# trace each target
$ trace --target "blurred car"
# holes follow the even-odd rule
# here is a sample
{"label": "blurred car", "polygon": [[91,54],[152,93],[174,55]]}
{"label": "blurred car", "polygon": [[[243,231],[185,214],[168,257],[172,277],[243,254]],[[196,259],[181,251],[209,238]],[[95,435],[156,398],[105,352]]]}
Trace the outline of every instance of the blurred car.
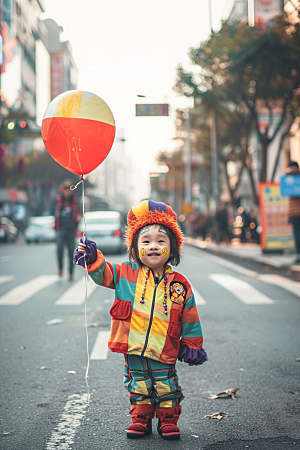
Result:
{"label": "blurred car", "polygon": [[96,242],[97,246],[101,251],[106,252],[122,253],[125,251],[124,238],[125,227],[122,215],[116,211],[94,211],[85,213],[85,223],[83,217],[78,226],[78,237],[83,236],[84,226],[86,223],[85,235],[90,239]]}
{"label": "blurred car", "polygon": [[27,243],[43,241],[55,241],[56,237],[55,224],[55,216],[37,216],[29,218],[27,227],[25,230],[25,237]]}
{"label": "blurred car", "polygon": [[17,229],[12,221],[6,217],[1,217],[0,220],[0,241],[5,242],[14,242],[17,240],[18,234],[18,229]]}

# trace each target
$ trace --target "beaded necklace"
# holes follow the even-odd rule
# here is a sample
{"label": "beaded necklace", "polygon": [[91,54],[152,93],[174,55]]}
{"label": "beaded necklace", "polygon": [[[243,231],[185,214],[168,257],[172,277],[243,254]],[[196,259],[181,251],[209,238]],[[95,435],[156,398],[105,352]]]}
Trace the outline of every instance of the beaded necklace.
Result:
{"label": "beaded necklace", "polygon": [[[164,298],[163,302],[164,312],[167,316],[167,301],[166,303],[167,297],[167,275],[165,272],[164,277]],[[140,302],[142,304],[144,304],[145,295],[147,284],[150,274],[150,268],[148,268],[147,272],[144,286],[143,291]],[[159,286],[158,285],[158,281],[155,281],[155,283],[155,287]],[[155,277],[155,280],[157,278],[159,277]]]}

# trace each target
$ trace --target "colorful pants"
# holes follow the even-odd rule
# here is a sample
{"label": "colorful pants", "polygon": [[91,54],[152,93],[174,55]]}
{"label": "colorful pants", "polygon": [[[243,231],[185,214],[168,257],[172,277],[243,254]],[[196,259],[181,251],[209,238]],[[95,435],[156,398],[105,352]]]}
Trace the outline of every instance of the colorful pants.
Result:
{"label": "colorful pants", "polygon": [[179,404],[184,397],[179,386],[177,372],[174,365],[166,364],[147,358],[135,355],[125,355],[124,376],[124,385],[129,392],[129,399],[132,405],[150,404],[155,407],[170,408]]}

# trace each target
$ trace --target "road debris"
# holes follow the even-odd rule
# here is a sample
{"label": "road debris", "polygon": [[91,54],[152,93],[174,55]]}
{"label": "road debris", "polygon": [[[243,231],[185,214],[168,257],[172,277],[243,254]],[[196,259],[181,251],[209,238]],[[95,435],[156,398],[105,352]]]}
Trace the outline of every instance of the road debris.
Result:
{"label": "road debris", "polygon": [[43,366],[42,367],[41,365],[40,370],[51,370],[51,368]]}
{"label": "road debris", "polygon": [[76,371],[72,370],[71,370],[66,373],[72,374],[76,374]]}
{"label": "road debris", "polygon": [[47,325],[54,325],[59,324],[64,322],[64,320],[62,319],[51,319],[53,320],[49,320],[47,323]]}
{"label": "road debris", "polygon": [[229,397],[234,400],[236,400],[236,397],[234,396],[236,393],[240,388],[231,388],[226,390],[225,390],[215,395],[212,395],[208,397],[204,397],[204,398],[209,399],[215,399],[225,397]]}
{"label": "road debris", "polygon": [[12,433],[16,431],[17,430],[13,430],[8,432],[3,432],[3,435],[7,435]]}
{"label": "road debris", "polygon": [[223,412],[218,412],[214,413],[210,415],[205,415],[204,418],[215,419],[220,420],[224,418],[229,418],[234,416],[232,415],[227,414],[229,413]]}

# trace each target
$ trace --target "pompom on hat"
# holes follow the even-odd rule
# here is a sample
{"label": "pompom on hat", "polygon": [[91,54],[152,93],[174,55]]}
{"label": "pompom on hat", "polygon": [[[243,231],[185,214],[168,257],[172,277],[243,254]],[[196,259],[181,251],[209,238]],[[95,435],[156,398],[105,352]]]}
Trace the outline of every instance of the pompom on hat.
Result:
{"label": "pompom on hat", "polygon": [[150,200],[145,200],[138,206],[133,206],[129,212],[127,218],[128,226],[125,234],[127,247],[130,248],[135,234],[142,228],[150,224],[157,224],[166,226],[173,232],[176,238],[179,253],[180,253],[184,240],[183,234],[177,222],[177,215],[170,206],[163,203]]}

